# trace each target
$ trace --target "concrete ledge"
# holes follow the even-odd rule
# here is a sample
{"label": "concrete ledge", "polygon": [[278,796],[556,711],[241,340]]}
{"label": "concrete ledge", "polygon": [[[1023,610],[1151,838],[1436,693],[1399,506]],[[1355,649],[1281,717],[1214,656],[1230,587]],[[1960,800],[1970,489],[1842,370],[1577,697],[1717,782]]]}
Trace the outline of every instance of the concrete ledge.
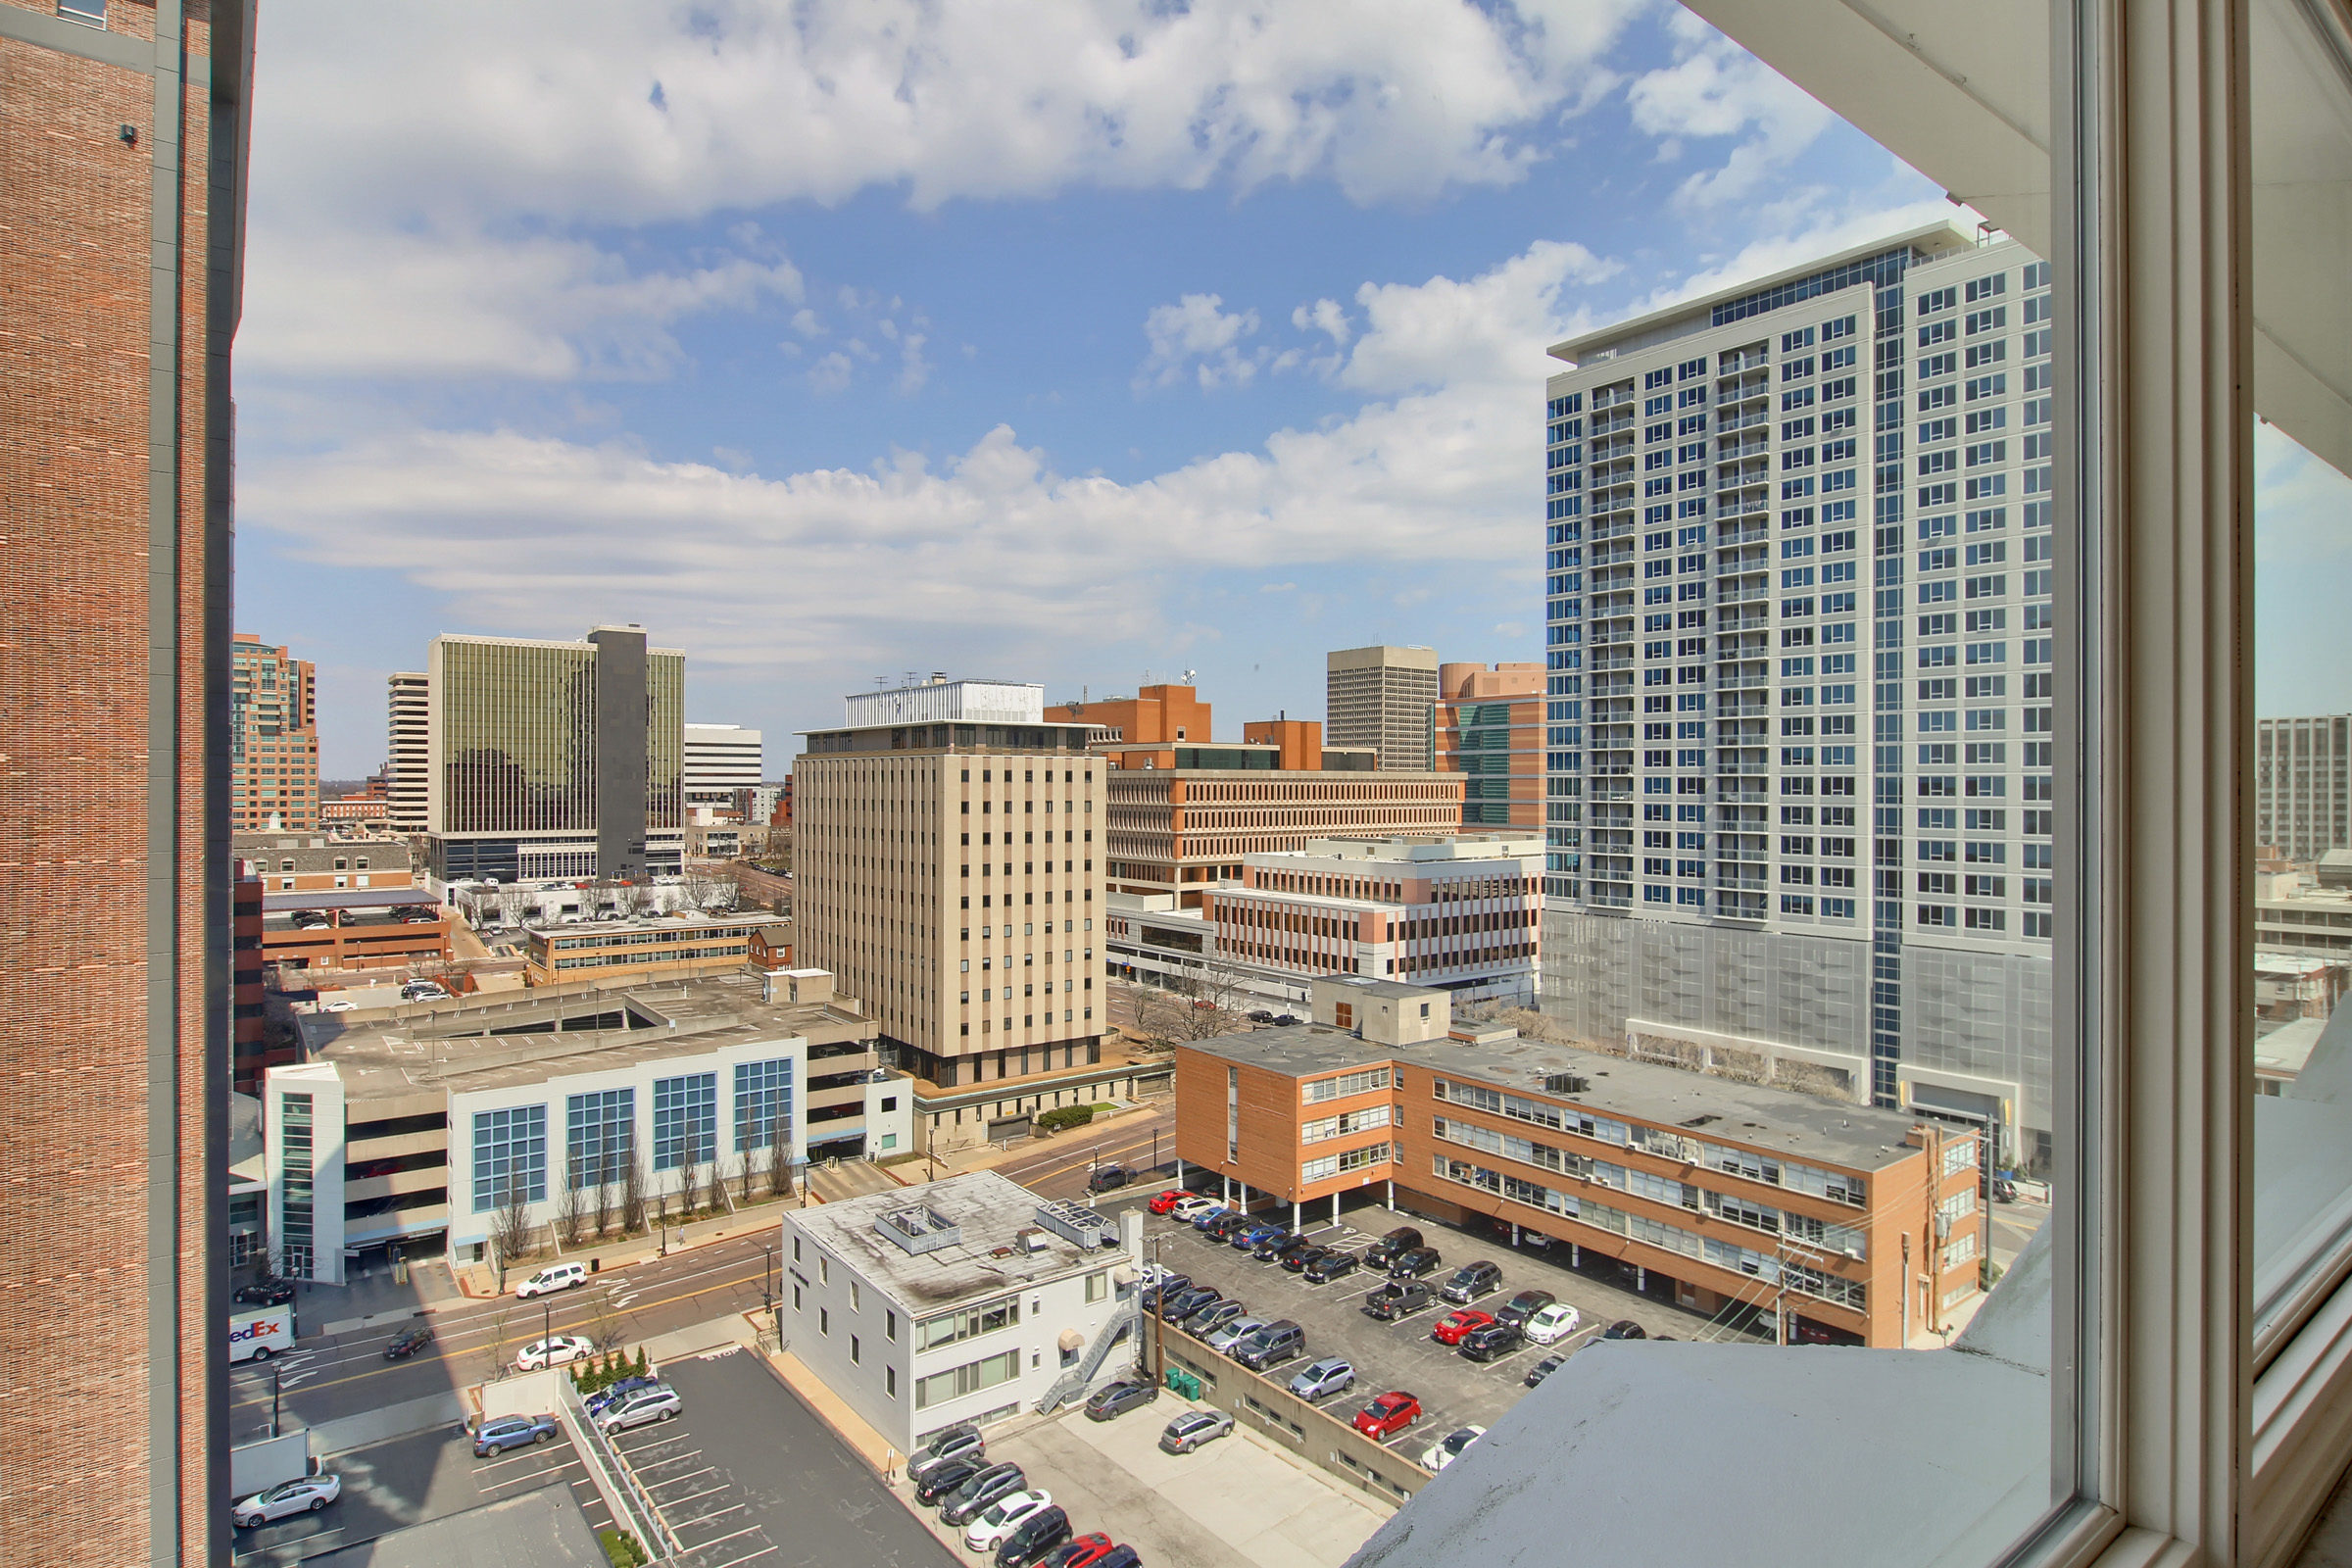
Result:
{"label": "concrete ledge", "polygon": [[460,1393],[453,1391],[416,1398],[321,1423],[308,1430],[313,1453],[321,1457],[441,1426],[454,1430],[469,1412],[469,1405]]}

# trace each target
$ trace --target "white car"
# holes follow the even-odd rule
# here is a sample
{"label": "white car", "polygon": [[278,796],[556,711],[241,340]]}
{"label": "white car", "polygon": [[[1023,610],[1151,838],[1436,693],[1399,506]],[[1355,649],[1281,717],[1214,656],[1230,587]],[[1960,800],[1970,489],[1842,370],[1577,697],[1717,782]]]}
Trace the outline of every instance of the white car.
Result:
{"label": "white car", "polygon": [[1565,1303],[1553,1302],[1531,1315],[1523,1325],[1523,1333],[1530,1343],[1542,1346],[1551,1345],[1577,1332],[1582,1323],[1578,1309]]}
{"label": "white car", "polygon": [[517,1298],[526,1299],[532,1297],[584,1286],[588,1283],[588,1271],[584,1264],[573,1262],[545,1266],[521,1282],[514,1291]]}
{"label": "white car", "polygon": [[608,1433],[614,1433],[645,1424],[669,1420],[682,1410],[682,1402],[674,1390],[665,1385],[656,1384],[630,1392],[597,1413],[596,1420],[599,1428]]}
{"label": "white car", "polygon": [[993,1551],[999,1542],[1034,1514],[1052,1503],[1051,1494],[1043,1490],[1015,1492],[999,1500],[974,1519],[966,1532],[965,1543],[967,1549],[977,1552]]}
{"label": "white car", "polygon": [[318,1004],[317,1010],[321,1012],[338,1013],[356,1010],[358,1004],[346,999],[340,999],[322,1002]]}
{"label": "white car", "polygon": [[332,1473],[320,1473],[283,1482],[236,1503],[232,1511],[233,1523],[240,1528],[250,1528],[306,1511],[317,1511],[339,1498],[341,1488],[340,1476]]}
{"label": "white car", "polygon": [[559,1335],[527,1344],[518,1355],[515,1364],[517,1371],[529,1371],[562,1366],[593,1354],[595,1350],[593,1343],[582,1336]]}
{"label": "white car", "polygon": [[1171,1211],[1175,1219],[1189,1223],[1204,1212],[1221,1205],[1214,1198],[1194,1194],[1179,1200]]}
{"label": "white car", "polygon": [[1420,1458],[1423,1468],[1436,1472],[1444,1469],[1486,1433],[1487,1428],[1477,1425],[1469,1425],[1456,1430],[1424,1450]]}

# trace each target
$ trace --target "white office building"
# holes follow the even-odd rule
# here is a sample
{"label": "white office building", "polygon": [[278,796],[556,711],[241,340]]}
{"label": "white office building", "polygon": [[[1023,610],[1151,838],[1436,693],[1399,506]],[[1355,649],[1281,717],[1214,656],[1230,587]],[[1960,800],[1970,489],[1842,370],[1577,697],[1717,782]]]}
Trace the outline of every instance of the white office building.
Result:
{"label": "white office building", "polygon": [[1945,224],[1901,235],[1553,346],[1566,368],[1547,383],[1545,1009],[1582,1032],[1678,1051],[1695,1043],[1806,1061],[1842,1075],[1858,1100],[2003,1126],[2010,1149],[2030,1159],[2046,1147],[2050,1087],[2051,705],[2050,326],[2047,266],[2012,242]]}
{"label": "white office building", "polygon": [[730,818],[738,813],[739,791],[759,789],[763,777],[762,736],[759,730],[728,724],[684,724],[683,795],[690,822],[700,811]]}
{"label": "white office building", "polygon": [[1040,1198],[993,1170],[980,1170],[914,1187],[786,1212],[781,1223],[783,1334],[793,1353],[903,1454],[961,1421],[988,1426],[1027,1410],[1056,1407],[1133,1364],[1142,1227],[1137,1214],[1123,1227],[1081,1205]]}

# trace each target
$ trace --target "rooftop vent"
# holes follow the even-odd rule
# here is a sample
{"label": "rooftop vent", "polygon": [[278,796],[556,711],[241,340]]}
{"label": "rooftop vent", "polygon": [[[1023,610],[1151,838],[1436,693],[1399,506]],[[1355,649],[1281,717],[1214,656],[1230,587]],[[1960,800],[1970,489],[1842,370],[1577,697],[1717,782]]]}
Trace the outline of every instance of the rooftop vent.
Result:
{"label": "rooftop vent", "polygon": [[1041,1200],[1034,1213],[1039,1226],[1082,1249],[1091,1249],[1113,1244],[1116,1239],[1116,1226],[1113,1220],[1097,1210],[1079,1203],[1060,1200]]}
{"label": "rooftop vent", "polygon": [[875,1221],[874,1229],[911,1255],[921,1255],[962,1242],[959,1226],[939,1212],[925,1205],[915,1205],[887,1212]]}
{"label": "rooftop vent", "polygon": [[1712,1113],[1705,1113],[1681,1121],[1678,1125],[1690,1128],[1702,1128],[1722,1119],[1719,1115]]}
{"label": "rooftop vent", "polygon": [[1555,1095],[1572,1096],[1587,1093],[1590,1088],[1590,1080],[1582,1074],[1566,1072],[1550,1072],[1541,1075],[1544,1092]]}

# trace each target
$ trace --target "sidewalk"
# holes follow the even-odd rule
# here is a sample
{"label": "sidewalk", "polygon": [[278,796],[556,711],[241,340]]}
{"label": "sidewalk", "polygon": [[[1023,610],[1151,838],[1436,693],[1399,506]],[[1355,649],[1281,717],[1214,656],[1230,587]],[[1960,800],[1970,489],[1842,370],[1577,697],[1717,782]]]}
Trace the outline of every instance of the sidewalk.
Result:
{"label": "sidewalk", "polygon": [[[1116,1129],[1129,1122],[1150,1117],[1162,1108],[1164,1101],[1148,1101],[1126,1105],[1108,1115],[1102,1115],[1083,1125],[1018,1140],[1004,1148],[989,1144],[936,1157],[942,1176],[994,1167],[1006,1162],[1046,1152],[1057,1141],[1079,1142]],[[910,1164],[906,1169],[917,1174],[916,1180],[928,1179],[930,1165],[928,1161]]]}
{"label": "sidewalk", "polygon": [[[660,1256],[741,1236],[773,1232],[783,1213],[806,1206],[806,1194],[780,1200],[763,1198],[738,1212],[657,1229],[653,1233],[599,1245],[561,1249],[512,1262],[508,1269],[510,1291],[517,1277],[554,1262],[591,1262],[599,1269],[619,1268]],[[488,1263],[469,1263],[458,1268],[458,1286],[465,1298],[475,1299],[495,1298],[505,1293],[497,1289],[495,1269]]]}

